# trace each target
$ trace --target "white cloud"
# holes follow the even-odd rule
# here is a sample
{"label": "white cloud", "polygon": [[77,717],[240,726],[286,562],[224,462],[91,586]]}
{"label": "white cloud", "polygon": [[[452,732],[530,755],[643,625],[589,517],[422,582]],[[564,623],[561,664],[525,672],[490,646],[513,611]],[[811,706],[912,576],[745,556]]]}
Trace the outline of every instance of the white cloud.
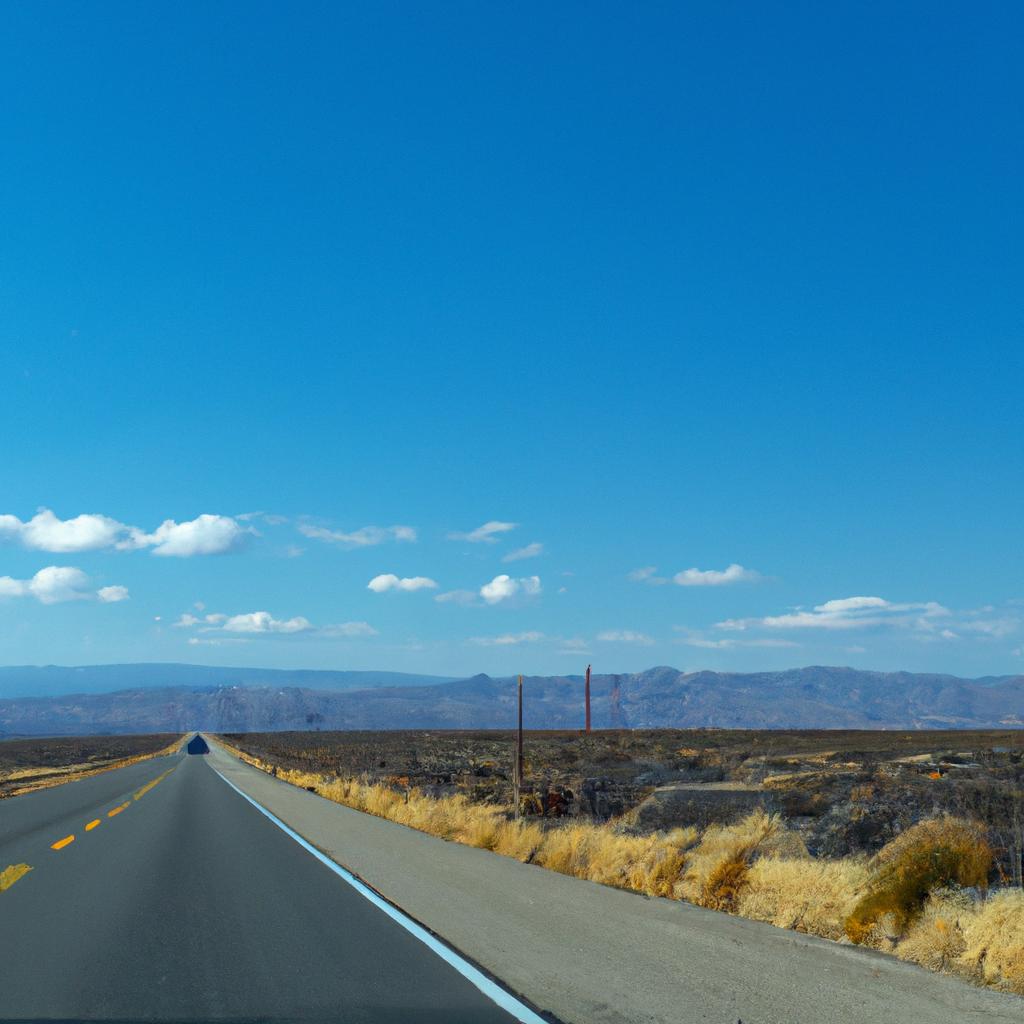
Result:
{"label": "white cloud", "polygon": [[297,616],[287,620],[276,620],[266,610],[229,616],[218,628],[225,632],[240,633],[277,633],[290,634],[308,631],[314,627],[306,617]]}
{"label": "white cloud", "polygon": [[495,521],[489,521],[469,532],[453,532],[448,534],[448,539],[466,541],[473,543],[496,543],[497,535],[516,529],[518,524],[509,522]]}
{"label": "white cloud", "polygon": [[[181,628],[196,630],[205,637],[211,634],[239,634],[250,637],[263,635],[324,637],[342,637],[349,638],[375,636],[378,632],[369,624],[362,621],[350,621],[317,627],[305,616],[297,616],[287,619],[277,619],[266,610],[232,615],[211,613],[199,618],[190,613],[183,613],[174,625]],[[192,643],[198,638],[192,637],[188,642]]]}
{"label": "white cloud", "polygon": [[815,607],[817,612],[838,612],[857,611],[865,609],[888,608],[889,602],[879,597],[860,596],[841,599],[831,600]]}
{"label": "white cloud", "polygon": [[662,585],[670,582],[667,578],[657,575],[657,566],[647,566],[632,570],[626,578],[634,582],[642,582],[652,585]]}
{"label": "white cloud", "polygon": [[396,525],[387,527],[367,526],[352,532],[336,531],[307,524],[300,524],[298,530],[307,537],[341,545],[350,548],[358,548],[376,546],[389,541],[404,542],[415,542],[417,538],[417,530],[408,526]]}
{"label": "white cloud", "polygon": [[604,642],[610,642],[632,644],[647,646],[653,645],[654,641],[651,637],[643,633],[631,630],[608,630],[597,634],[597,640]]}
{"label": "white cloud", "polygon": [[254,531],[249,527],[240,526],[236,520],[230,517],[203,513],[194,520],[179,523],[170,519],[166,520],[149,535],[134,529],[130,540],[118,547],[151,548],[154,555],[165,557],[188,557],[226,553],[239,548]]}
{"label": "white cloud", "polygon": [[749,570],[738,564],[732,563],[724,570],[702,570],[695,568],[687,569],[676,574],[672,579],[676,584],[682,586],[719,586],[760,579],[760,574],[753,570]]}
{"label": "white cloud", "polygon": [[89,578],[80,568],[49,566],[38,571],[30,580],[20,580],[7,576],[0,577],[0,597],[32,597],[46,605],[78,600],[88,600],[96,597],[108,603],[125,599],[128,595],[127,589],[119,586],[105,587],[94,593],[89,588]]}
{"label": "white cloud", "polygon": [[533,558],[541,555],[544,551],[544,545],[540,542],[533,542],[524,546],[509,553],[502,558],[502,562],[507,563]]}
{"label": "white cloud", "polygon": [[434,600],[439,603],[453,603],[461,605],[472,605],[478,603],[479,599],[478,592],[464,589],[458,589],[439,594],[435,596]]}
{"label": "white cloud", "polygon": [[51,510],[43,508],[30,520],[23,522],[13,515],[0,515],[0,537],[18,540],[28,548],[56,553],[77,552],[110,548],[129,550],[151,548],[156,555],[187,557],[193,555],[216,554],[237,548],[253,530],[226,516],[204,514],[191,521],[180,523],[167,519],[152,534],[102,515],[85,514],[61,521]]}
{"label": "white cloud", "polygon": [[96,514],[83,514],[67,520],[60,520],[50,509],[42,508],[30,520],[23,522],[14,515],[0,515],[0,536],[18,540],[27,548],[55,553],[66,553],[100,549],[113,546],[128,535],[131,528],[111,518]]}
{"label": "white cloud", "polygon": [[953,614],[938,602],[894,603],[879,597],[856,596],[847,598],[830,600],[816,606],[811,610],[797,608],[784,614],[757,618],[731,619],[716,623],[716,628],[740,631],[755,628],[774,630],[792,630],[813,629],[841,631],[880,627],[894,627],[910,629],[922,633],[936,633],[938,629],[937,620],[947,619]]}
{"label": "white cloud", "polygon": [[479,637],[471,638],[468,643],[479,646],[508,646],[540,642],[546,639],[545,634],[538,631],[526,631],[514,634],[506,634],[490,637]]}
{"label": "white cloud", "polygon": [[420,576],[408,578],[400,578],[394,574],[383,574],[372,578],[366,587],[376,593],[382,593],[392,590],[396,590],[408,592],[413,592],[423,589],[436,589],[438,585],[433,579]]}
{"label": "white cloud", "polygon": [[489,604],[496,604],[519,594],[533,596],[541,592],[541,582],[538,576],[515,579],[506,574],[500,574],[479,589],[480,596]]}

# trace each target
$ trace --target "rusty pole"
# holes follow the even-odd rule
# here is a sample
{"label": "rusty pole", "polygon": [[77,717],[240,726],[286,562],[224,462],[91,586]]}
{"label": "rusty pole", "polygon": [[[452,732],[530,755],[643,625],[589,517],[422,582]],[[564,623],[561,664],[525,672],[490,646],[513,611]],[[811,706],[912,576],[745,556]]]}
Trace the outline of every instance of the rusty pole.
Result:
{"label": "rusty pole", "polygon": [[591,666],[588,664],[586,671],[585,682],[585,731],[588,735],[591,731],[591,690],[590,686],[591,680]]}
{"label": "rusty pole", "polygon": [[514,768],[514,807],[515,819],[519,819],[521,811],[521,791],[523,771],[523,677],[520,673],[518,677],[517,693],[518,703],[518,718],[516,752]]}

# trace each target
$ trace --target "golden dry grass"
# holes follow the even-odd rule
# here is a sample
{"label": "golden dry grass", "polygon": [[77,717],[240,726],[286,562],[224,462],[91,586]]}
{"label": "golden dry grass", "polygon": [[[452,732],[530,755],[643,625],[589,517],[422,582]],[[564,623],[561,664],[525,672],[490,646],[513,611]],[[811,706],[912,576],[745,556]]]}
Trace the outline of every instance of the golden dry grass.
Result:
{"label": "golden dry grass", "polygon": [[[852,917],[869,902],[864,942],[893,949],[897,956],[929,968],[971,975],[986,983],[1024,994],[1024,891],[1001,891],[982,901],[948,884],[976,885],[984,882],[991,854],[974,823],[943,817],[919,823],[884,848],[875,858],[814,859],[780,816],[756,811],[734,825],[634,835],[614,823],[577,822],[546,827],[535,820],[513,820],[509,807],[475,804],[462,795],[433,799],[415,788],[402,788],[279,768],[277,777],[347,806],[450,840],[492,851],[571,876],[650,895],[675,898],[834,940],[843,938]],[[266,772],[275,767],[218,739],[232,754]]]}
{"label": "golden dry grass", "polygon": [[828,860],[769,856],[756,861],[749,869],[746,886],[741,893],[736,908],[738,915],[836,940],[843,937],[845,921],[866,887],[869,873],[865,859],[851,858]]}
{"label": "golden dry grass", "polygon": [[1024,889],[998,891],[962,919],[965,948],[959,959],[961,964],[977,972],[985,983],[994,984],[1024,995]]}

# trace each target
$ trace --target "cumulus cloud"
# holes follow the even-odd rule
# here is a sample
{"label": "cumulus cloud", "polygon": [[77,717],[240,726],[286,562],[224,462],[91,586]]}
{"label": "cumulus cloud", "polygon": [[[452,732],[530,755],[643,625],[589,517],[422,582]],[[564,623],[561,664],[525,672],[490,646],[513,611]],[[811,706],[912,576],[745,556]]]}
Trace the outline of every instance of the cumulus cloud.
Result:
{"label": "cumulus cloud", "polygon": [[544,553],[544,545],[540,542],[533,542],[507,554],[502,558],[502,562],[509,563],[536,557]]}
{"label": "cumulus cloud", "polygon": [[[378,635],[377,631],[366,622],[354,621],[317,626],[304,616],[296,616],[286,619],[278,619],[265,610],[229,615],[222,613],[209,613],[200,618],[188,612],[182,614],[174,625],[179,628],[194,630],[205,637],[225,634],[251,637],[272,635],[281,636],[338,637],[352,638]],[[189,643],[197,638],[191,637]]]}
{"label": "cumulus cloud", "polygon": [[131,539],[122,547],[151,548],[154,555],[165,557],[191,557],[199,555],[222,554],[239,548],[253,532],[252,528],[242,526],[232,517],[209,514],[203,514],[192,520],[179,523],[171,519],[165,520],[154,532],[147,534],[133,529]]}
{"label": "cumulus cloud", "polygon": [[394,590],[409,592],[413,592],[424,589],[436,589],[438,585],[434,580],[427,577],[420,576],[408,578],[400,578],[394,574],[382,574],[372,578],[366,587],[376,593],[382,593]]}
{"label": "cumulus cloud", "polygon": [[308,524],[300,524],[298,528],[300,533],[307,537],[337,544],[349,548],[359,548],[376,546],[389,541],[404,542],[416,542],[418,532],[410,526],[396,525],[387,527],[369,526],[350,532],[332,530]]}
{"label": "cumulus cloud", "polygon": [[647,646],[653,645],[655,641],[651,637],[641,632],[630,630],[606,630],[597,635],[598,641],[632,644]]}
{"label": "cumulus cloud", "polygon": [[538,576],[515,579],[506,574],[500,574],[481,587],[479,592],[484,601],[492,605],[499,603],[520,594],[528,596],[533,596],[541,592],[541,582]]}
{"label": "cumulus cloud", "polygon": [[546,639],[545,633],[537,631],[525,631],[518,633],[507,633],[496,636],[471,638],[466,642],[478,646],[508,646],[541,642]]}
{"label": "cumulus cloud", "polygon": [[718,586],[758,580],[761,575],[755,571],[747,569],[738,564],[732,563],[724,570],[702,570],[695,568],[690,568],[676,574],[672,581],[681,586]]}
{"label": "cumulus cloud", "polygon": [[519,525],[511,522],[489,521],[468,532],[453,532],[448,534],[448,539],[466,541],[472,543],[496,543],[498,535],[515,529]]}
{"label": "cumulus cloud", "polygon": [[228,617],[217,627],[225,632],[234,633],[281,633],[288,634],[304,632],[312,629],[312,623],[304,617],[298,616],[285,620],[277,620],[269,613],[264,610],[250,613],[239,614]]}
{"label": "cumulus cloud", "polygon": [[151,533],[102,515],[84,514],[65,520],[59,519],[51,510],[44,508],[25,523],[13,515],[0,515],[0,538],[17,540],[30,549],[61,553],[105,549],[132,550],[150,548],[156,555],[186,557],[205,554],[216,554],[237,548],[253,530],[226,516],[204,514],[191,521],[178,523],[170,519],[166,520]]}
{"label": "cumulus cloud", "polygon": [[31,579],[21,580],[6,576],[0,577],[0,597],[32,597],[45,605],[97,598],[108,603],[123,600],[128,597],[128,590],[122,586],[104,587],[94,593],[90,588],[89,577],[80,569],[73,567],[50,566],[39,570]]}
{"label": "cumulus cloud", "polygon": [[20,541],[27,548],[55,553],[81,552],[114,546],[128,536],[132,528],[106,516],[95,514],[83,514],[67,520],[60,520],[50,509],[42,508],[30,520],[23,522],[14,515],[0,515],[0,538],[7,538]]}

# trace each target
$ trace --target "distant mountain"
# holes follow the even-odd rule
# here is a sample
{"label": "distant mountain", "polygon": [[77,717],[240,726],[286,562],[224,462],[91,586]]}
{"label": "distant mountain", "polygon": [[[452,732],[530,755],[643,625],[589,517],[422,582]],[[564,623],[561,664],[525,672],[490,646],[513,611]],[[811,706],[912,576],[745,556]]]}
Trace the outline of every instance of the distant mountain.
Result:
{"label": "distant mountain", "polygon": [[[947,675],[872,672],[817,666],[777,672],[743,674],[707,672],[683,673],[667,666],[619,676],[597,675],[592,681],[594,727],[852,728],[905,729],[1024,727],[1024,676],[988,677],[974,681]],[[515,718],[515,681],[481,675],[449,682],[331,691],[296,685],[253,685],[263,674],[296,683],[300,674],[257,670],[222,670],[243,673],[248,682],[200,687],[181,685],[128,689],[112,693],[0,699],[0,735],[203,730],[223,732],[304,729],[511,728]],[[525,722],[528,728],[579,728],[583,718],[583,682],[580,676],[525,677]]]}
{"label": "distant mountain", "polygon": [[66,694],[105,693],[130,688],[186,686],[193,687],[241,686],[293,686],[334,691],[404,685],[432,685],[453,680],[453,676],[433,676],[381,671],[292,670],[240,668],[168,663],[142,663],[83,666],[28,666],[0,667],[0,698],[27,697],[36,695],[57,696]]}

